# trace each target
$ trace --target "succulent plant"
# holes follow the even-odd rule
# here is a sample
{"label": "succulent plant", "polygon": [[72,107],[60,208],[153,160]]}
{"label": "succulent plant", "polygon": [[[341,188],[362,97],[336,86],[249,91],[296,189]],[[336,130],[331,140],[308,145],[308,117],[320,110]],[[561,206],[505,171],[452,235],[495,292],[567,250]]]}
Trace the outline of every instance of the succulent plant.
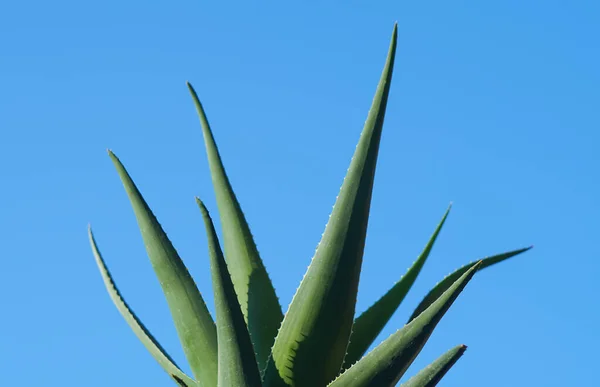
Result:
{"label": "succulent plant", "polygon": [[[216,321],[212,317],[198,288],[163,229],[119,159],[109,151],[133,208],[152,265],[162,287],[193,376],[186,375],[139,320],[120,294],[100,253],[90,227],[89,235],[94,255],[111,298],[136,335],[167,373],[181,386],[194,387],[294,386],[299,387],[356,387],[396,385],[423,347],[442,317],[477,271],[529,250],[524,248],[469,263],[443,279],[428,293],[404,326],[367,353],[410,289],[426,261],[450,210],[446,211],[421,254],[404,275],[372,306],[355,318],[355,308],[378,151],[392,76],[397,40],[397,26],[395,24],[385,66],[370,111],[346,176],[315,254],[287,310],[284,314],[225,170],[206,115],[194,89],[188,85],[200,119],[221,222],[224,254],[207,207],[197,198],[206,229],[214,294]],[[435,386],[467,348],[461,345],[450,350],[403,385],[407,387]]]}

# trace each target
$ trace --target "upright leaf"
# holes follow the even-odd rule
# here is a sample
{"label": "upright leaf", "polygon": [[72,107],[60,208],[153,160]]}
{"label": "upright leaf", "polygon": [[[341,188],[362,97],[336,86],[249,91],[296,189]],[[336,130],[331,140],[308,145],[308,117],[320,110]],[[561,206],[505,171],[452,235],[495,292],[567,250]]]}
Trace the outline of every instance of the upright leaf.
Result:
{"label": "upright leaf", "polygon": [[234,288],[229,272],[222,253],[212,220],[207,209],[201,201],[197,199],[204,221],[207,233],[210,262],[215,300],[218,344],[218,387],[261,387],[261,379],[250,337]]}
{"label": "upright leaf", "polygon": [[194,101],[200,120],[208,158],[209,165],[220,217],[222,229],[225,258],[229,266],[232,279],[255,349],[260,369],[264,368],[276,335],[283,318],[281,307],[271,281],[260,257],[249,227],[226,173],[210,126],[201,103],[193,87],[188,83],[189,89]]}
{"label": "upright leaf", "polygon": [[330,387],[390,387],[395,386],[424,346],[438,323],[473,276],[477,269],[477,264],[465,273],[417,318],[393,334],[368,354],[347,370],[328,386]]}
{"label": "upright leaf", "polygon": [[217,382],[217,341],[215,324],[195,283],[167,236],[124,167],[116,156],[109,151],[110,156],[116,168],[130,200],[141,232],[148,255],[165,295],[181,342],[187,359],[196,378],[202,387],[214,387]]}
{"label": "upright leaf", "polygon": [[434,287],[425,297],[417,307],[408,321],[410,322],[414,319],[421,313],[445,291],[451,286],[453,282],[462,275],[474,265],[478,262],[481,262],[480,270],[491,266],[527,251],[533,247],[533,246],[528,247],[496,255],[473,262],[470,263],[458,269],[454,272],[447,276]]}
{"label": "upright leaf", "polygon": [[178,367],[174,361],[162,347],[130,308],[122,296],[113,280],[111,275],[99,250],[91,229],[89,226],[88,234],[93,253],[101,274],[103,281],[112,301],[140,341],[168,374],[182,385],[188,387],[196,386],[196,382],[188,376]]}
{"label": "upright leaf", "polygon": [[432,363],[423,369],[405,383],[404,383],[399,387],[435,387],[439,382],[464,353],[467,348],[465,345],[459,345],[449,350]]}
{"label": "upright leaf", "polygon": [[375,340],[385,326],[393,315],[411,288],[425,263],[442,228],[448,216],[451,206],[449,206],[421,254],[405,274],[393,287],[368,309],[364,312],[355,320],[344,364],[344,368],[348,368],[362,357]]}
{"label": "upright leaf", "polygon": [[266,386],[322,386],[334,379],[341,369],[349,338],[353,320],[371,199],[377,156],[392,75],[397,37],[397,26],[395,25],[387,59],[367,120],[345,179],[322,238],[311,263],[289,307],[273,347],[272,356],[266,371],[264,382]]}

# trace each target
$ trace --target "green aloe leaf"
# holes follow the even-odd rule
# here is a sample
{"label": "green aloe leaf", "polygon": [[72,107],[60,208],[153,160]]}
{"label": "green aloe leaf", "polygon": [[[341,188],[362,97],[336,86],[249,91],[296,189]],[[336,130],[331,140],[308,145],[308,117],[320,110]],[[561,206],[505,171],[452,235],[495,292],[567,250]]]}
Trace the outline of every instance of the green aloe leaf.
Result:
{"label": "green aloe leaf", "polygon": [[110,156],[116,168],[130,200],[141,232],[148,255],[165,295],[181,342],[187,359],[198,383],[203,387],[212,387],[217,385],[217,341],[215,324],[193,279],[162,228],[124,167],[117,157],[109,151]]}
{"label": "green aloe leaf", "polygon": [[257,360],[261,369],[265,367],[268,358],[276,335],[283,318],[283,314],[274,288],[259,254],[249,227],[229,180],[224,167],[210,126],[202,105],[193,87],[188,83],[188,87],[192,96],[200,119],[211,175],[219,212],[222,229],[225,258],[229,266],[232,279],[257,355]]}
{"label": "green aloe leaf", "polygon": [[182,387],[189,387],[189,386],[185,381],[178,377],[174,375],[172,375],[173,378],[178,385]]}
{"label": "green aloe leaf", "polygon": [[459,345],[449,350],[406,382],[399,387],[435,387],[450,369],[459,359],[463,355],[467,348],[465,345]]}
{"label": "green aloe leaf", "polygon": [[431,237],[420,255],[406,273],[394,286],[369,308],[364,312],[355,320],[344,364],[344,368],[348,368],[362,357],[375,340],[402,302],[414,283],[426,261],[443,226],[451,209],[451,204],[446,211]]}
{"label": "green aloe leaf", "polygon": [[120,313],[124,318],[135,334],[155,359],[170,376],[183,386],[191,387],[196,386],[196,382],[184,373],[138,318],[128,305],[120,293],[100,252],[93,234],[91,227],[88,227],[88,234],[94,257],[99,269],[104,283],[110,297]]}
{"label": "green aloe leaf", "polygon": [[310,387],[326,385],[339,374],[347,347],[353,321],[356,300],[378,151],[392,76],[397,37],[397,26],[395,25],[385,66],[366,122],[357,147],[324,233],[310,265],[288,309],[272,350],[272,355],[263,380],[266,386],[283,386]]}
{"label": "green aloe leaf", "polygon": [[395,386],[424,346],[438,323],[473,276],[477,270],[477,264],[466,272],[445,291],[435,302],[413,321],[396,332],[338,377],[329,387],[370,387]]}
{"label": "green aloe leaf", "polygon": [[210,214],[203,203],[197,199],[206,228],[215,301],[218,344],[218,387],[261,387],[261,378],[250,337],[234,288],[216,233]]}
{"label": "green aloe leaf", "polygon": [[480,270],[491,266],[530,250],[534,246],[529,246],[529,247],[507,252],[482,259],[463,266],[447,276],[441,281],[428,293],[415,310],[408,321],[410,322],[426,309],[432,303],[462,275],[474,265],[478,262],[481,262]]}

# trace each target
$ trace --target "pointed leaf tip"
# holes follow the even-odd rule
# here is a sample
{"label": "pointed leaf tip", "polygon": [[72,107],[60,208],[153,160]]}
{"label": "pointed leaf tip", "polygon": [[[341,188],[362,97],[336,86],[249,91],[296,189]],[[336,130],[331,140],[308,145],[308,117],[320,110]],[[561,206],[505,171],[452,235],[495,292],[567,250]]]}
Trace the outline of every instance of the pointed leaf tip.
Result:
{"label": "pointed leaf tip", "polygon": [[189,81],[186,81],[186,85],[190,91],[190,92],[194,92],[192,93],[196,94],[195,91],[195,90],[192,85]]}
{"label": "pointed leaf tip", "polygon": [[180,369],[174,361],[143,324],[126,302],[117,287],[97,245],[91,226],[89,224],[88,231],[88,237],[96,263],[99,269],[102,279],[112,301],[122,316],[138,338],[154,358],[162,367],[165,371],[181,381],[181,384],[188,387],[195,387],[196,383]]}
{"label": "pointed leaf tip", "polygon": [[396,32],[394,31],[371,106],[356,148],[324,232],[310,265],[289,307],[273,346],[271,359],[265,373],[265,387],[284,384],[313,386],[326,385],[338,375],[344,360],[353,323],[359,281],[366,236],[379,148],[392,79],[396,48]]}
{"label": "pointed leaf tip", "polygon": [[216,313],[218,345],[218,386],[255,387],[261,387],[261,379],[254,351],[245,321],[232,282],[209,211],[200,199],[196,198],[204,221],[207,237]]}
{"label": "pointed leaf tip", "polygon": [[442,318],[478,270],[479,262],[471,267],[459,278],[433,303],[415,319],[396,332],[351,367],[342,373],[329,387],[366,387],[395,386],[418,355]]}
{"label": "pointed leaf tip", "polygon": [[467,348],[465,345],[459,345],[449,350],[410,379],[405,383],[404,383],[399,387],[435,387],[447,373],[462,356]]}
{"label": "pointed leaf tip", "polygon": [[344,363],[344,369],[348,368],[362,357],[392,317],[410,290],[427,260],[431,252],[441,230],[446,221],[451,209],[449,205],[444,214],[422,252],[413,264],[399,280],[381,297],[355,320],[351,337]]}
{"label": "pointed leaf tip", "polygon": [[209,311],[194,281],[170,240],[122,163],[114,154],[110,153],[111,158],[127,194],[136,218],[148,256],[166,298],[178,335],[183,346],[184,352],[192,370],[197,379],[208,385],[216,384],[217,374],[217,345],[216,328]]}
{"label": "pointed leaf tip", "polygon": [[512,251],[511,251],[496,255],[487,258],[481,259],[476,262],[472,262],[463,266],[447,276],[441,281],[426,295],[408,320],[409,322],[414,319],[430,305],[447,289],[454,283],[454,281],[476,264],[480,265],[478,269],[479,270],[492,266],[508,259],[521,254],[529,250],[532,247],[527,247]]}
{"label": "pointed leaf tip", "polygon": [[263,369],[270,354],[277,331],[283,318],[281,307],[273,286],[259,253],[250,229],[226,172],[211,128],[203,107],[194,88],[188,82],[188,87],[194,103],[200,122],[221,224],[223,249],[239,302],[247,324],[257,355],[259,366]]}

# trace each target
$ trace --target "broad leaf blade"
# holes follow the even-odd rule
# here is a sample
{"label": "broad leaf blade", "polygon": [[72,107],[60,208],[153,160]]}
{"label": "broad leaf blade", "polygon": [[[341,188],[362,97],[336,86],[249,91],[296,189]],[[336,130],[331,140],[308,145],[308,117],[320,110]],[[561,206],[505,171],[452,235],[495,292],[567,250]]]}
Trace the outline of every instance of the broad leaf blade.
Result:
{"label": "broad leaf blade", "polygon": [[395,386],[424,346],[438,323],[473,276],[477,270],[477,264],[465,273],[427,309],[413,321],[396,332],[342,374],[328,386],[333,387],[372,387]]}
{"label": "broad leaf blade", "polygon": [[261,387],[261,378],[252,344],[227,266],[222,253],[213,223],[208,211],[202,202],[197,199],[206,228],[215,301],[218,344],[218,387]]}
{"label": "broad leaf blade", "polygon": [[148,255],[165,295],[181,342],[186,356],[193,372],[200,385],[204,387],[214,387],[217,382],[217,342],[215,325],[203,299],[194,281],[165,233],[122,164],[114,154],[109,151],[110,156],[117,170],[125,188],[135,213]]}
{"label": "broad leaf blade", "polygon": [[221,222],[225,256],[235,288],[257,355],[259,366],[263,370],[271,350],[276,335],[283,318],[283,314],[275,291],[258,251],[249,227],[229,180],[224,167],[211,129],[202,105],[193,87],[188,83],[188,87],[193,98],[201,123],[204,140]]}
{"label": "broad leaf blade", "polygon": [[441,281],[428,293],[415,310],[408,321],[412,321],[432,303],[462,275],[474,265],[478,262],[481,262],[480,270],[496,264],[527,251],[532,248],[532,246],[496,255],[474,262],[472,262],[458,269],[446,277]]}
{"label": "broad leaf blade", "polygon": [[362,357],[375,340],[404,299],[411,288],[425,263],[442,228],[452,207],[449,206],[419,257],[395,285],[368,309],[364,312],[355,320],[344,364],[344,368],[348,368]]}
{"label": "broad leaf blade", "polygon": [[91,227],[88,227],[88,234],[94,257],[100,271],[103,281],[111,299],[134,333],[164,370],[183,386],[191,387],[196,386],[196,382],[184,373],[153,336],[130,308],[120,293],[100,252],[92,232]]}
{"label": "broad leaf blade", "polygon": [[449,350],[410,379],[405,383],[404,383],[399,387],[435,387],[451,368],[459,359],[463,355],[467,348],[465,345],[459,345]]}
{"label": "broad leaf blade", "polygon": [[264,378],[265,386],[323,386],[335,378],[341,368],[347,347],[353,320],[373,185],[378,150],[392,75],[397,36],[397,26],[395,26],[385,66],[362,134],[324,233],[310,265],[290,305],[278,334]]}

